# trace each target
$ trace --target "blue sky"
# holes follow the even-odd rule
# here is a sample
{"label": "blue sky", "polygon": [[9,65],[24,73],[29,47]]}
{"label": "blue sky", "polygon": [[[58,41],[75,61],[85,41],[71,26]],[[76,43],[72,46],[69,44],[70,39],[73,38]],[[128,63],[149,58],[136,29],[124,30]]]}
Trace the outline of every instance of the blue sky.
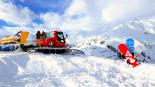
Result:
{"label": "blue sky", "polygon": [[46,12],[51,11],[56,12],[62,14],[63,14],[65,10],[69,5],[71,1],[72,0],[14,0],[14,4],[18,5],[19,6],[27,7],[33,11],[33,12],[37,13],[37,14]]}
{"label": "blue sky", "polygon": [[1,20],[0,21],[0,28],[2,28],[4,26],[9,26],[12,27],[10,26],[14,27],[14,25],[6,23],[5,21]]}
{"label": "blue sky", "polygon": [[[52,12],[56,13],[60,15],[63,15],[65,11],[66,7],[67,9],[68,7],[72,1],[72,0],[1,0],[4,2],[6,1],[6,3],[10,3],[9,2],[11,3],[18,8],[22,8],[26,7],[36,15],[39,16],[41,14],[47,13],[48,12]],[[0,19],[0,28],[2,28],[4,26],[15,26],[14,24],[10,23],[5,20]],[[32,21],[38,24],[39,24],[43,23],[41,19],[38,17],[34,17]]]}

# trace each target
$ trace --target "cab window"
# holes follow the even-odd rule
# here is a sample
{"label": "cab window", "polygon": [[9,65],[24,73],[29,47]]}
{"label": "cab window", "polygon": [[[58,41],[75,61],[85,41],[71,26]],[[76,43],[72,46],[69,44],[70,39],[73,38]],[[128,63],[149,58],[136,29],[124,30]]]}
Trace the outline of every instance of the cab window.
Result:
{"label": "cab window", "polygon": [[63,33],[58,33],[57,35],[58,41],[63,42],[64,42],[64,38]]}
{"label": "cab window", "polygon": [[47,38],[52,37],[54,37],[53,32],[47,34]]}

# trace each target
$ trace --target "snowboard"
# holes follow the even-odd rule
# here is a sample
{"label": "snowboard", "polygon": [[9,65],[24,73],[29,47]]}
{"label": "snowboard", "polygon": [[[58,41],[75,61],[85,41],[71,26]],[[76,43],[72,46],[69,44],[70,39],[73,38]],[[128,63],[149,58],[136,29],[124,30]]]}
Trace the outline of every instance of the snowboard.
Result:
{"label": "snowboard", "polygon": [[132,38],[128,38],[126,41],[126,45],[131,53],[134,54],[134,40]]}
{"label": "snowboard", "polygon": [[120,44],[118,48],[119,50],[125,58],[129,63],[131,65],[134,67],[138,66],[139,64],[135,57],[135,56],[132,55],[128,48],[125,44]]}

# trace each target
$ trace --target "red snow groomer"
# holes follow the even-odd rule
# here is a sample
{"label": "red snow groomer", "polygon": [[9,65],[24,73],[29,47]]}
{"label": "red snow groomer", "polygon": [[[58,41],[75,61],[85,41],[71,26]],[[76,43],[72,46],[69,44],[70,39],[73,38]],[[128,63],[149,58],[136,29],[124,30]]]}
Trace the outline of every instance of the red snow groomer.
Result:
{"label": "red snow groomer", "polygon": [[76,49],[71,49],[66,43],[67,33],[65,36],[64,33],[62,31],[58,31],[46,32],[43,31],[43,32],[38,31],[36,34],[36,43],[34,44],[27,45],[23,44],[21,45],[21,49],[26,52],[29,51],[29,52],[33,51],[42,52],[46,54],[51,53],[58,54],[63,53],[74,54],[78,53],[79,54],[84,54],[83,52]]}
{"label": "red snow groomer", "polygon": [[64,32],[58,31],[49,32],[47,33],[43,31],[41,34],[40,32],[39,30],[36,34],[36,42],[37,46],[46,47],[66,47],[66,40],[65,42],[67,35],[65,37],[63,33]]}

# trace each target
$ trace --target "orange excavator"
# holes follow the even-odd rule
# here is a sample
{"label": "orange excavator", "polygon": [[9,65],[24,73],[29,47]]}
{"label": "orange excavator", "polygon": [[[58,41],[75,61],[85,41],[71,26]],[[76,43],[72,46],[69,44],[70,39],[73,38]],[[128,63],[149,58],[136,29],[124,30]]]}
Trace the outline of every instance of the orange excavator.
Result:
{"label": "orange excavator", "polygon": [[28,36],[29,34],[29,32],[23,31],[19,31],[18,33],[12,36],[7,36],[2,39],[0,39],[0,51],[13,51],[18,49],[20,44],[25,44]]}
{"label": "orange excavator", "polygon": [[[7,37],[3,39],[0,40],[0,45],[4,45],[6,44],[8,45],[9,43],[9,48],[11,43],[11,45],[13,44],[19,46],[17,47],[13,47],[15,48],[19,48],[24,51],[27,52],[41,52],[46,54],[51,53],[58,54],[62,53],[73,54],[85,54],[81,51],[76,49],[71,49],[67,43],[66,44],[67,33],[65,36],[64,33],[62,31],[58,31],[46,32],[42,31],[44,32],[37,31],[36,35],[36,39],[34,44],[30,43],[28,45],[27,41],[28,43],[27,39],[29,35],[29,32],[25,31],[21,31],[19,32],[13,36]],[[10,49],[7,50],[10,51]],[[2,48],[1,46],[0,48]]]}
{"label": "orange excavator", "polygon": [[0,44],[16,44],[20,43],[21,44],[25,44],[28,36],[29,34],[29,32],[25,31],[19,31],[18,33],[13,36],[6,36],[5,38],[1,39],[0,40]]}

